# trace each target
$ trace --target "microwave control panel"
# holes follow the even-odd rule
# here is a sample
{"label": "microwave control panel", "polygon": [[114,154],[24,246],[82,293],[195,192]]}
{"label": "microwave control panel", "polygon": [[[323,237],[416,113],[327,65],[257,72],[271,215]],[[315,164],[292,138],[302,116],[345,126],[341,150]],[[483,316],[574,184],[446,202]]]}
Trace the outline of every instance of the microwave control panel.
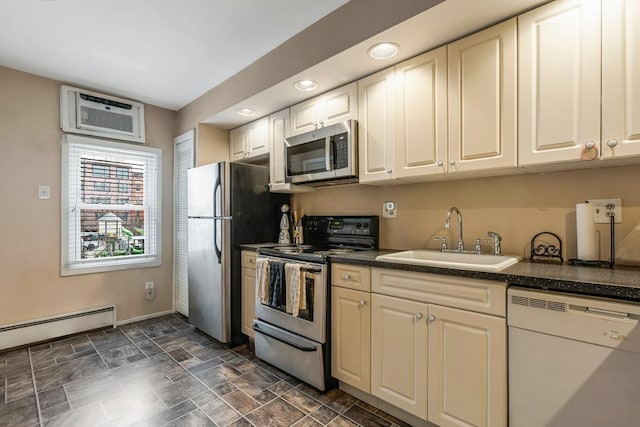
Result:
{"label": "microwave control panel", "polygon": [[340,134],[331,136],[331,145],[334,150],[334,156],[335,169],[340,169],[349,167],[349,149],[348,136],[347,132],[345,132]]}

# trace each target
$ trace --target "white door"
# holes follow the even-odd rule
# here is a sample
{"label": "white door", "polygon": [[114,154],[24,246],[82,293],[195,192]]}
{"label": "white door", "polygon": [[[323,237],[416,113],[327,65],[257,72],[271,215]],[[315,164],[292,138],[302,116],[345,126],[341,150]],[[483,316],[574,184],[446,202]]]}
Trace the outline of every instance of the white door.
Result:
{"label": "white door", "polygon": [[174,139],[174,254],[175,310],[188,317],[188,273],[187,206],[188,202],[187,195],[187,169],[194,167],[194,131],[191,130]]}
{"label": "white door", "polygon": [[640,155],[640,2],[636,0],[606,0],[602,13],[603,31],[602,54],[602,157],[606,159]]}
{"label": "white door", "polygon": [[248,129],[247,125],[234,129],[229,132],[230,148],[230,161],[237,161],[242,159],[246,157],[247,152],[247,146],[246,142],[248,137]]}
{"label": "white door", "polygon": [[598,157],[600,145],[601,27],[601,9],[600,0],[559,0],[528,12],[518,17],[519,86],[518,97],[519,166],[556,163]]}
{"label": "white door", "polygon": [[270,184],[285,184],[285,152],[284,139],[289,136],[289,108],[270,115],[269,120],[270,166]]}
{"label": "white door", "polygon": [[268,154],[269,152],[269,117],[265,117],[254,122],[249,126],[248,135],[248,140],[247,149],[248,157],[253,157]]}

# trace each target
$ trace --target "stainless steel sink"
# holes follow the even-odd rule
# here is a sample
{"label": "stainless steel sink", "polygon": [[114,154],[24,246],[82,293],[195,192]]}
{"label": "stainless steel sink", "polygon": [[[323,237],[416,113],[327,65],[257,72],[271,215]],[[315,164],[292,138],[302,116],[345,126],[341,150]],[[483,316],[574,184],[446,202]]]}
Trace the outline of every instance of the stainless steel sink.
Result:
{"label": "stainless steel sink", "polygon": [[411,250],[377,256],[375,260],[386,262],[429,266],[471,270],[478,271],[500,271],[518,262],[520,258],[507,256],[471,254],[448,252],[442,252],[431,250]]}

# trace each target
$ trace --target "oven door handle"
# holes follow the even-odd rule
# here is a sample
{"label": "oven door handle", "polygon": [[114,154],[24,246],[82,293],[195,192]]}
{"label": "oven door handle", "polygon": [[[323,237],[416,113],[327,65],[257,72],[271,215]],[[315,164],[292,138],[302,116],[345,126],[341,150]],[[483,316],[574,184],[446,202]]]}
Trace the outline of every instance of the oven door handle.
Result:
{"label": "oven door handle", "polygon": [[317,346],[302,346],[296,343],[290,341],[286,339],[286,337],[281,336],[268,332],[261,328],[258,324],[254,323],[253,326],[254,331],[256,331],[262,334],[270,337],[285,344],[304,352],[312,352],[317,351]]}

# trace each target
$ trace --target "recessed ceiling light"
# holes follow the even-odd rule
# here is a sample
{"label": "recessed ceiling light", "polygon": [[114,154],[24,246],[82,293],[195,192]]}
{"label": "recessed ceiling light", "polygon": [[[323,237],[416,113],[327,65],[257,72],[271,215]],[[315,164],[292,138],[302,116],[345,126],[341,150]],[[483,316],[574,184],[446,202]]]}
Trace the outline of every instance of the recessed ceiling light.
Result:
{"label": "recessed ceiling light", "polygon": [[310,91],[315,89],[318,87],[318,83],[312,80],[297,80],[294,85],[296,89],[303,91]]}
{"label": "recessed ceiling light", "polygon": [[237,114],[244,116],[251,116],[255,115],[256,111],[250,108],[240,108],[236,110]]}
{"label": "recessed ceiling light", "polygon": [[382,42],[384,43],[379,43],[371,47],[368,51],[369,56],[375,59],[379,59],[381,60],[390,58],[396,55],[399,50],[399,46],[397,44],[389,42]]}

